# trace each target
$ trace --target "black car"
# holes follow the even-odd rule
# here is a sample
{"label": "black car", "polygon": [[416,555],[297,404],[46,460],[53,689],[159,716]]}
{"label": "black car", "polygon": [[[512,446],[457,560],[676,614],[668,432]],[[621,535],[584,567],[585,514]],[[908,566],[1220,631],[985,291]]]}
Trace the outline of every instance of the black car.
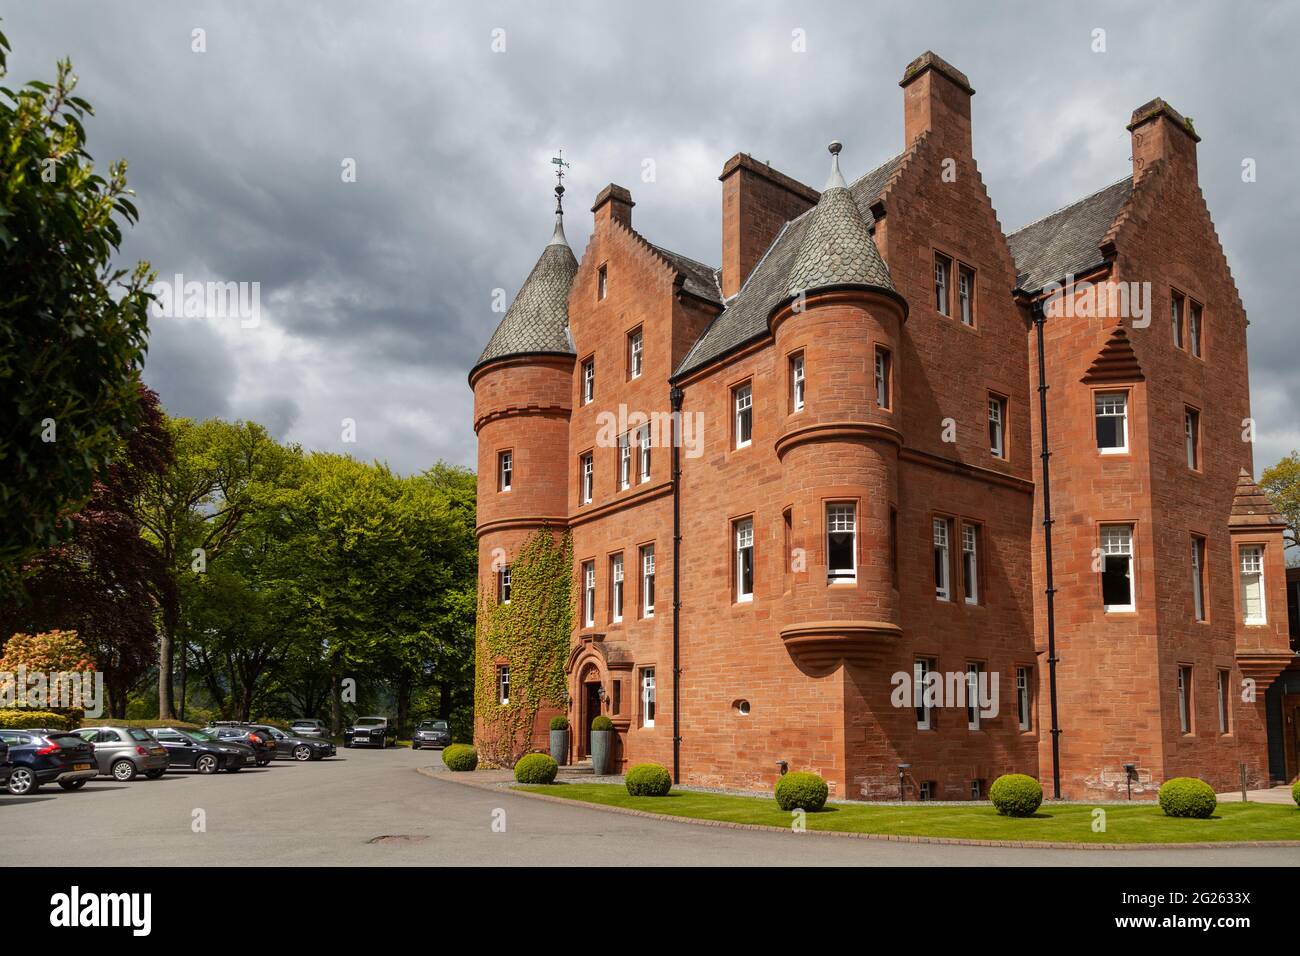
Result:
{"label": "black car", "polygon": [[12,767],[8,760],[8,744],[4,741],[0,739],[0,789],[6,785],[10,775]]}
{"label": "black car", "polygon": [[267,732],[254,730],[247,723],[232,722],[217,722],[208,727],[204,728],[204,732],[220,741],[233,741],[245,744],[254,750],[256,767],[266,767],[276,757],[276,748],[274,740]]}
{"label": "black car", "polygon": [[16,795],[32,794],[43,784],[57,782],[64,790],[78,790],[99,773],[92,745],[70,732],[41,729],[0,729],[0,738],[8,747],[9,774],[7,782],[7,792]]}
{"label": "black car", "polygon": [[358,717],[344,732],[345,748],[364,746],[377,746],[381,749],[396,741],[396,729],[390,725],[386,718],[374,716]]}
{"label": "black car", "polygon": [[257,757],[253,748],[244,743],[233,740],[220,740],[204,732],[165,727],[154,729],[153,735],[167,752],[170,768],[184,768],[197,770],[201,774],[213,774],[221,770],[237,772],[247,764],[253,764]]}
{"label": "black car", "polygon": [[412,749],[419,750],[424,747],[443,748],[451,743],[451,736],[448,722],[441,720],[425,721],[418,724],[412,738]]}
{"label": "black car", "polygon": [[322,759],[336,754],[336,748],[332,741],[302,737],[290,734],[269,725],[255,725],[250,725],[253,730],[269,734],[276,744],[276,757],[301,761]]}

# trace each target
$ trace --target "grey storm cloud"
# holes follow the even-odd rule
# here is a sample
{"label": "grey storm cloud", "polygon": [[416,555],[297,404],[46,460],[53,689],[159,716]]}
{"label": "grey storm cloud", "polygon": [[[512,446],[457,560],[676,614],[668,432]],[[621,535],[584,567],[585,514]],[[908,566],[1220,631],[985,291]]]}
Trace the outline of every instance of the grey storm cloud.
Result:
{"label": "grey storm cloud", "polygon": [[[264,322],[255,329],[166,320],[156,322],[145,375],[173,414],[257,417],[283,438],[417,470],[441,460],[474,463],[468,371],[501,315],[491,310],[495,289],[513,297],[550,233],[551,156],[561,145],[571,162],[566,230],[579,255],[589,232],[589,202],[607,181],[632,188],[637,226],[650,240],[707,263],[720,260],[720,166],[742,150],[816,186],[825,177],[825,142],[841,138],[846,175],[861,173],[899,150],[902,136],[901,72],[914,55],[931,48],[969,74],[974,86],[974,140],[983,178],[1004,226],[1012,229],[1123,176],[1130,169],[1126,122],[1133,107],[1161,95],[1197,122],[1201,183],[1249,313],[1253,404],[1259,426],[1258,469],[1299,444],[1300,349],[1290,295],[1300,217],[1300,127],[1285,118],[1298,93],[1290,46],[1300,29],[1300,12],[1286,5],[966,3],[383,3],[249,4],[144,0],[127,5],[48,0],[6,10],[11,82],[51,77],[56,58],[69,56],[98,115],[89,122],[90,149],[100,162],[127,157],[143,221],[129,233],[123,257],[148,259],[164,278],[259,282]],[[357,443],[340,442],[342,419],[356,420]],[[1257,162],[1258,182],[1241,182],[1245,158]],[[356,183],[342,182],[342,162],[356,160]],[[193,52],[194,30],[202,30],[207,52]],[[1106,52],[1093,52],[1096,30],[1105,30]],[[654,160],[655,181],[642,181],[644,161]],[[807,51],[792,49],[799,30]]]}

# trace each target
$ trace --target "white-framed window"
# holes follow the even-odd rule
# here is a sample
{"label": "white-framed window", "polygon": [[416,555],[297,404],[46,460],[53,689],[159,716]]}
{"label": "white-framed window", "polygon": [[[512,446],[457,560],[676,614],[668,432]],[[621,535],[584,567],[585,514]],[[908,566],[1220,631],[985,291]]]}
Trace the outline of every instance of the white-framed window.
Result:
{"label": "white-framed window", "polygon": [[927,685],[927,675],[934,671],[936,665],[934,659],[924,658],[919,658],[914,661],[914,703],[916,714],[916,725],[918,730],[931,730],[933,725],[933,709],[927,701],[926,695]]}
{"label": "white-framed window", "polygon": [[1173,341],[1175,348],[1182,349],[1184,341],[1183,330],[1183,320],[1184,300],[1182,296],[1175,293],[1171,299],[1171,313]]}
{"label": "white-framed window", "polygon": [[624,599],[624,560],[622,552],[611,556],[611,621],[617,623],[623,621]]}
{"label": "white-framed window", "polygon": [[973,270],[965,266],[959,266],[958,273],[958,293],[960,321],[966,326],[974,326],[974,284],[975,275]]}
{"label": "white-framed window", "polygon": [[735,445],[737,449],[749,446],[752,440],[752,385],[747,383],[733,389],[734,427],[734,435]]}
{"label": "white-framed window", "polygon": [[739,603],[753,601],[754,571],[754,530],[752,517],[734,522],[734,538],[735,562],[734,566],[735,584],[735,600]]}
{"label": "white-framed window", "polygon": [[651,667],[641,668],[641,725],[646,728],[651,728],[655,727],[656,693],[655,669]]}
{"label": "white-framed window", "polygon": [[589,359],[583,363],[582,370],[582,404],[590,404],[594,399],[594,388],[595,382],[594,359]]}
{"label": "white-framed window", "polygon": [[499,453],[499,491],[506,492],[510,491],[512,487],[513,469],[513,456],[512,451],[504,451]]}
{"label": "white-framed window", "polygon": [[581,469],[580,504],[589,504],[593,501],[594,485],[594,462],[592,453],[587,453],[581,456],[580,463]]}
{"label": "white-framed window", "polygon": [[1194,535],[1191,540],[1191,558],[1192,586],[1194,602],[1194,620],[1201,621],[1206,621],[1205,582],[1204,570],[1205,566],[1205,552],[1206,542],[1204,538]]}
{"label": "white-framed window", "polygon": [[968,730],[976,731],[980,729],[981,722],[979,694],[980,676],[983,670],[983,664],[970,661],[967,665],[966,711]]}
{"label": "white-framed window", "polygon": [[802,410],[805,404],[805,361],[804,356],[801,352],[790,359],[791,391],[791,409],[795,412]]}
{"label": "white-framed window", "polygon": [[1190,407],[1185,407],[1184,416],[1185,448],[1188,469],[1200,470],[1200,450],[1199,446],[1200,428],[1200,415],[1198,411]]}
{"label": "white-framed window", "polygon": [[1201,304],[1194,301],[1190,302],[1189,315],[1189,350],[1194,357],[1200,358],[1202,354],[1202,322],[1203,310]]}
{"label": "white-framed window", "polygon": [[950,279],[952,262],[948,257],[936,254],[934,265],[934,281],[935,303],[936,310],[943,315],[950,315]]}
{"label": "white-framed window", "polygon": [[649,482],[651,475],[651,452],[652,448],[651,433],[649,425],[642,425],[638,431],[638,438],[639,460],[638,465],[639,479],[641,483]]}
{"label": "white-framed window", "polygon": [[977,526],[965,523],[962,527],[962,573],[963,599],[966,604],[975,605],[979,604],[979,579],[978,556],[979,530]]}
{"label": "white-framed window", "polygon": [[1178,713],[1181,733],[1186,735],[1192,733],[1192,666],[1179,665],[1177,676]]}
{"label": "white-framed window", "polygon": [[1226,735],[1231,731],[1230,674],[1229,670],[1219,669],[1216,675],[1216,692],[1218,711],[1219,732]]}
{"label": "white-framed window", "polygon": [[647,545],[642,547],[640,551],[641,565],[641,597],[643,617],[650,618],[654,616],[655,602],[655,550],[654,545]]}
{"label": "white-framed window", "polygon": [[594,626],[595,620],[596,592],[596,571],[594,561],[583,562],[582,568],[583,580],[583,616],[584,626],[589,627]]}
{"label": "white-framed window", "polygon": [[943,601],[951,601],[950,520],[945,518],[933,518],[933,532],[934,578],[936,599]]}
{"label": "white-framed window", "polygon": [[1128,449],[1127,392],[1096,392],[1094,396],[1097,447],[1102,454],[1126,453]]}
{"label": "white-framed window", "polygon": [[619,437],[619,487],[625,490],[630,487],[632,474],[632,438],[631,433],[625,433]]}
{"label": "white-framed window", "polygon": [[1028,731],[1032,729],[1032,717],[1031,704],[1032,700],[1031,669],[1025,666],[1017,666],[1016,671],[1016,699],[1018,728],[1022,731]]}
{"label": "white-framed window", "polygon": [[1133,527],[1129,525],[1103,525],[1101,529],[1102,584],[1103,604],[1106,612],[1129,612],[1135,609],[1133,577]]}
{"label": "white-framed window", "polygon": [[641,376],[643,368],[643,331],[639,329],[629,335],[629,377],[635,379]]}
{"label": "white-framed window", "polygon": [[1264,625],[1267,621],[1264,591],[1264,549],[1262,545],[1245,545],[1240,548],[1239,555],[1243,618],[1245,625]]}
{"label": "white-framed window", "polygon": [[498,665],[497,671],[498,698],[500,706],[505,706],[509,704],[510,696],[510,669],[508,665]]}
{"label": "white-framed window", "polygon": [[607,266],[603,265],[598,268],[597,294],[599,300],[603,300],[607,297],[608,285],[608,273]]}
{"label": "white-framed window", "polygon": [[882,409],[889,409],[891,405],[891,391],[892,357],[890,351],[883,347],[876,347],[875,352],[875,375],[876,405]]}
{"label": "white-framed window", "polygon": [[856,582],[856,505],[853,501],[827,504],[826,515],[827,568],[829,582]]}
{"label": "white-framed window", "polygon": [[502,604],[509,604],[511,599],[511,569],[509,565],[505,565],[498,572],[498,601]]}
{"label": "white-framed window", "polygon": [[1006,420],[1006,400],[1000,396],[990,395],[988,399],[988,428],[990,452],[993,457],[1006,458],[1005,434]]}

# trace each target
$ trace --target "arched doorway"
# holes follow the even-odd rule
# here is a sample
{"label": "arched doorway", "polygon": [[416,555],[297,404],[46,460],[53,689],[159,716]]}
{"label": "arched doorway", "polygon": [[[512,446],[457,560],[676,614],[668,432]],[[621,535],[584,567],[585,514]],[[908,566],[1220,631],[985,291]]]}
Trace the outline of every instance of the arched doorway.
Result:
{"label": "arched doorway", "polygon": [[600,671],[594,663],[590,663],[580,671],[577,696],[580,726],[580,732],[576,735],[580,748],[579,759],[586,759],[591,755],[591,724],[595,717],[602,713],[603,708],[602,691],[603,686]]}

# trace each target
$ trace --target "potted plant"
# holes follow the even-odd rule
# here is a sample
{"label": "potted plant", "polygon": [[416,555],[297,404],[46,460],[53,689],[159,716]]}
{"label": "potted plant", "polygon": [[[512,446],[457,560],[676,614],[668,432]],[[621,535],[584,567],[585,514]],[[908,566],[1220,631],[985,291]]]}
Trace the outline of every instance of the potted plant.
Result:
{"label": "potted plant", "polygon": [[569,742],[569,723],[567,717],[558,714],[550,720],[550,754],[559,766],[568,766]]}
{"label": "potted plant", "polygon": [[606,775],[609,769],[614,738],[614,726],[612,720],[604,715],[599,715],[593,719],[591,726],[591,756],[594,774],[598,776]]}

